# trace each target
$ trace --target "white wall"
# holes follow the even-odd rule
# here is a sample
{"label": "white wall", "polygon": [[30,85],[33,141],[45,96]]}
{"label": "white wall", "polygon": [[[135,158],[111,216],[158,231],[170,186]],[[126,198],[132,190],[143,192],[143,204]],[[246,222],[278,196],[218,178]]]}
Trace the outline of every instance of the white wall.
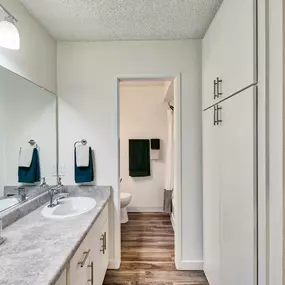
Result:
{"label": "white wall", "polygon": [[[132,199],[128,209],[131,211],[163,211],[163,202],[165,178],[165,161],[167,142],[167,105],[164,101],[165,93],[165,87],[163,83],[150,83],[147,85],[127,86],[120,86],[119,98],[120,108],[120,175],[122,179],[120,190],[123,192],[128,192],[132,194]],[[153,138],[159,138],[161,143],[161,160],[150,160],[151,170],[151,176],[135,178],[129,176],[129,139],[150,139]]]}
{"label": "white wall", "polygon": [[202,158],[201,79],[201,40],[186,40],[182,41],[154,41],[82,43],[58,42],[58,93],[60,97],[59,118],[60,163],[66,163],[66,175],[62,181],[66,184],[73,184],[73,142],[84,137],[95,150],[96,168],[96,183],[100,185],[110,185],[114,188],[115,226],[115,248],[110,250],[111,258],[114,257],[114,265],[117,266],[120,258],[120,247],[119,200],[118,190],[119,180],[117,108],[117,76],[176,75],[181,73],[181,88],[182,96],[181,101],[182,139],[182,206],[180,210],[182,214],[182,249],[181,253],[182,261],[180,265],[189,268],[202,268],[202,185],[201,162]]}
{"label": "white wall", "polygon": [[[20,34],[21,46],[20,50],[16,51],[10,50],[0,47],[0,65],[1,65],[24,77],[53,92],[56,92],[56,43],[49,35],[43,27],[39,24],[18,0],[0,0],[0,3],[14,15],[18,20],[17,27]],[[0,11],[0,20],[4,19],[4,13]]]}

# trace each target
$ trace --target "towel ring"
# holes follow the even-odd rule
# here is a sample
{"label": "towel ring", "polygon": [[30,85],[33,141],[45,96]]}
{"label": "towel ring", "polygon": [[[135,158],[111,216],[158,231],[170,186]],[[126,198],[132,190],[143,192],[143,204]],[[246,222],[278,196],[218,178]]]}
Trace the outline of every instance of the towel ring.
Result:
{"label": "towel ring", "polygon": [[79,143],[83,144],[81,145],[86,145],[87,144],[87,140],[83,139],[80,141],[76,141],[74,144],[74,148],[76,148],[76,145]]}

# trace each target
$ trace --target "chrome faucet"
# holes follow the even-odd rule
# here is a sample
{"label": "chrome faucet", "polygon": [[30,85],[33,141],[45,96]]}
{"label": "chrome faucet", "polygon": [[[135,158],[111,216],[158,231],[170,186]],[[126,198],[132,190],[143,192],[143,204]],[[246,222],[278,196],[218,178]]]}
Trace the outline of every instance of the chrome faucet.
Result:
{"label": "chrome faucet", "polygon": [[48,186],[46,182],[45,176],[44,178],[43,176],[42,181],[40,185],[40,187],[44,187],[43,188],[47,186]]}
{"label": "chrome faucet", "polygon": [[53,202],[54,196],[54,195],[58,193],[58,188],[50,188],[48,191],[48,192],[50,196],[50,202],[48,206],[49,207],[51,208],[57,206],[57,205],[58,204]]}
{"label": "chrome faucet", "polygon": [[61,196],[56,199],[54,203],[54,195],[59,194],[62,190],[64,186],[62,182],[62,178],[60,177],[59,176],[56,186],[52,187],[48,190],[48,192],[50,196],[50,202],[48,206],[49,207],[54,207],[58,205],[60,199],[65,198],[68,196],[68,193],[62,193]]}
{"label": "chrome faucet", "polygon": [[26,195],[27,193],[26,188],[22,187],[18,187],[20,188],[17,188],[18,194],[21,198],[21,201],[25,201],[27,199]]}
{"label": "chrome faucet", "polygon": [[60,177],[58,177],[57,187],[59,188],[63,187],[62,178]]}

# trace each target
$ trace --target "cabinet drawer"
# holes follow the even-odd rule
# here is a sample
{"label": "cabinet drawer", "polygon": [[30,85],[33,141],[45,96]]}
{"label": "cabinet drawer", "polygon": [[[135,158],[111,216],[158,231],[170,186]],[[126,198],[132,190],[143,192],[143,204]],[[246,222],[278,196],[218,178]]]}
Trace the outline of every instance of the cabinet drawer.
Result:
{"label": "cabinet drawer", "polygon": [[69,276],[70,280],[69,284],[72,285],[77,285],[88,284],[88,281],[90,277],[90,267],[89,269],[90,261],[91,251],[89,239],[89,235],[88,234],[74,255],[70,262],[69,272],[70,274]]}

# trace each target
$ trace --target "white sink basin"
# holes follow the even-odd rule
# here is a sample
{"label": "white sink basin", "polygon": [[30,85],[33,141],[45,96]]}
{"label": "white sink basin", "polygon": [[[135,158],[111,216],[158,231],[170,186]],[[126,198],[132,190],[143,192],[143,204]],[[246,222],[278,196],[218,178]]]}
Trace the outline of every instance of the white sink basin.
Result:
{"label": "white sink basin", "polygon": [[56,206],[51,208],[47,206],[42,209],[41,213],[44,217],[52,219],[65,219],[73,217],[78,216],[89,211],[95,207],[96,206],[96,202],[93,198],[85,197],[71,197],[73,198],[69,198],[61,199],[59,204]]}

